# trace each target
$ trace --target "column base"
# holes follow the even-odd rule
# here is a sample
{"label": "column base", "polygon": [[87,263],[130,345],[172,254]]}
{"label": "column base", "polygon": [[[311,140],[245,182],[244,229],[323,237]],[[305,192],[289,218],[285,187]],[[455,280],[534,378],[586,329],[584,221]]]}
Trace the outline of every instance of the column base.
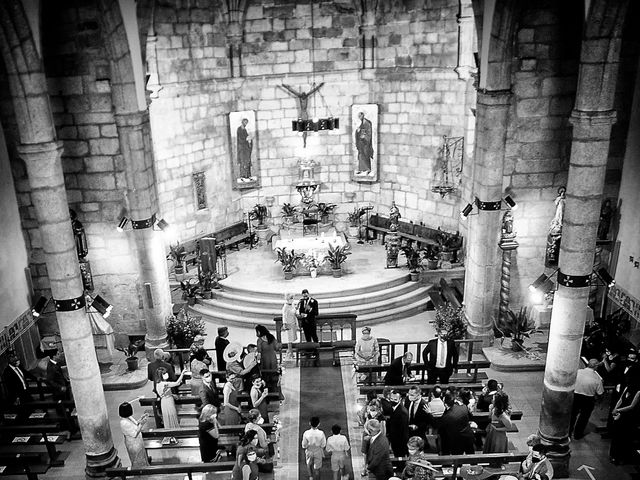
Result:
{"label": "column base", "polygon": [[554,478],[566,478],[570,476],[569,471],[569,467],[571,454],[571,450],[569,444],[569,438],[565,437],[560,439],[556,438],[548,438],[538,429],[538,434],[547,449],[546,455],[553,467],[554,471]]}
{"label": "column base", "polygon": [[120,466],[121,462],[117,454],[117,451],[113,446],[108,453],[97,455],[86,455],[86,459],[87,461],[85,471],[87,478],[93,478],[106,477],[106,469]]}

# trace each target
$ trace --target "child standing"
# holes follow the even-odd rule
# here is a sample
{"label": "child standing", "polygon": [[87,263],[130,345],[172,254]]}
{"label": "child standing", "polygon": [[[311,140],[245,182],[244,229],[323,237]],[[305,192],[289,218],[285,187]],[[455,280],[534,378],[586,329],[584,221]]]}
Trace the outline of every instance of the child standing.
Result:
{"label": "child standing", "polygon": [[340,474],[341,480],[349,480],[349,474],[346,466],[347,458],[347,452],[351,449],[347,437],[341,434],[341,427],[337,424],[332,427],[333,435],[328,438],[326,444],[326,448],[327,452],[331,452],[331,466],[333,473],[333,480],[338,480]]}
{"label": "child standing", "polygon": [[302,448],[305,449],[305,458],[309,479],[310,480],[320,480],[320,470],[322,466],[323,452],[327,444],[326,436],[323,431],[318,429],[320,422],[319,417],[313,416],[310,420],[310,424],[311,428],[307,430],[303,433],[302,444]]}

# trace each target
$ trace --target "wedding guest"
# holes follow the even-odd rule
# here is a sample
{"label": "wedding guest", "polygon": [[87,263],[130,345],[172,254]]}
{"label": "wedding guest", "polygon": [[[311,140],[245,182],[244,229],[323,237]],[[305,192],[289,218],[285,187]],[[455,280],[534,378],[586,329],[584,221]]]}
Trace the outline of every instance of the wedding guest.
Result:
{"label": "wedding guest", "polygon": [[[372,366],[378,364],[379,350],[377,339],[371,335],[371,327],[366,326],[361,329],[362,336],[357,340],[354,352],[354,357],[356,364],[358,367],[370,365]],[[364,373],[359,373],[359,381],[366,381],[368,378],[368,374]]]}
{"label": "wedding guest", "polygon": [[[270,390],[274,392],[278,390],[278,382],[279,376],[277,372],[278,366],[277,352],[281,350],[281,345],[265,326],[257,325],[255,328],[257,338],[257,348],[258,358],[260,366],[260,370],[265,381]],[[265,370],[270,372],[265,372]]]}
{"label": "wedding guest", "polygon": [[407,445],[408,457],[406,465],[402,472],[401,476],[402,480],[406,480],[410,479],[417,480],[432,480],[435,478],[434,473],[436,471],[428,460],[427,456],[424,452],[424,448],[425,442],[421,437],[413,436],[408,439]]}
{"label": "wedding guest", "polygon": [[217,412],[220,407],[220,400],[218,390],[212,376],[212,372],[205,368],[200,371],[200,375],[202,379],[202,384],[199,393],[202,408],[206,405],[210,404],[215,407]]}
{"label": "wedding guest", "polygon": [[190,387],[191,385],[191,394],[194,396],[198,396],[202,386],[202,377],[200,372],[209,370],[211,364],[211,360],[207,353],[204,349],[198,349],[194,353],[190,362],[191,380]]}
{"label": "wedding guest", "polygon": [[156,348],[153,353],[154,360],[148,364],[147,369],[147,374],[148,380],[153,382],[155,379],[155,373],[158,367],[162,367],[166,369],[169,374],[170,381],[175,381],[176,377],[175,370],[173,366],[169,362],[165,361],[165,353],[161,348]]}
{"label": "wedding guest", "polygon": [[513,425],[510,419],[510,408],[508,394],[499,391],[494,397],[494,401],[490,410],[490,422],[486,428],[487,433],[483,449],[483,453],[508,453],[508,441],[505,429],[511,428]]}
{"label": "wedding guest", "polygon": [[26,379],[33,376],[21,368],[21,363],[19,358],[13,351],[9,355],[8,364],[2,375],[2,382],[5,388],[5,401],[7,405],[13,406],[22,404],[31,400],[31,396],[28,391]]}
{"label": "wedding guest", "polygon": [[293,343],[298,340],[298,320],[296,314],[296,308],[293,304],[294,296],[291,292],[290,293],[285,294],[285,302],[282,308],[282,316],[283,320],[282,329],[286,331],[287,335],[288,348],[287,351],[286,358],[293,359]]}
{"label": "wedding guest", "polygon": [[133,409],[130,403],[124,401],[119,407],[120,427],[124,437],[125,447],[131,462],[131,467],[144,467],[149,465],[149,463],[142,435],[142,429],[148,418],[148,414],[144,413],[137,421],[133,416]]}
{"label": "wedding guest", "polygon": [[170,382],[167,370],[161,367],[156,370],[156,375],[155,390],[160,400],[164,428],[179,428],[179,423],[173,394],[171,388],[179,386],[182,382],[186,371],[184,369],[178,378],[175,382]]}
{"label": "wedding guest", "polygon": [[218,335],[215,340],[215,346],[217,363],[218,371],[226,371],[226,362],[224,358],[224,351],[227,346],[230,342],[227,338],[229,335],[228,327],[224,326],[217,328]]}
{"label": "wedding guest", "polygon": [[264,419],[268,419],[268,400],[267,400],[269,391],[261,377],[256,375],[252,379],[252,385],[250,395],[251,404],[252,408],[257,409]]}
{"label": "wedding guest", "polygon": [[211,404],[203,405],[199,418],[198,428],[199,448],[202,462],[213,462],[219,455],[218,447],[219,429],[219,424],[217,418],[217,410],[215,406]]}

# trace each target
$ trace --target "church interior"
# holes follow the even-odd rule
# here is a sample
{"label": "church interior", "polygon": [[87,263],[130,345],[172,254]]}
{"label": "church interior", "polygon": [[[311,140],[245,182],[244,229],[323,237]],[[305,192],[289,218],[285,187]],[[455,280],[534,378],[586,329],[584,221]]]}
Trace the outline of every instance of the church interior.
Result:
{"label": "church interior", "polygon": [[[0,5],[0,196],[0,389],[2,396],[0,476],[50,480],[91,477],[227,478],[240,461],[231,455],[253,405],[252,388],[231,387],[233,354],[218,343],[223,331],[253,359],[250,344],[259,344],[258,362],[272,398],[262,415],[269,439],[271,470],[260,473],[261,478],[335,480],[328,455],[316,473],[308,475],[302,441],[310,416],[317,415],[328,439],[335,422],[352,444],[342,478],[390,479],[369,469],[367,424],[357,417],[370,399],[381,394],[394,360],[414,356],[393,386],[403,403],[410,386],[420,386],[426,403],[438,382],[478,398],[493,378],[510,397],[510,427],[500,429],[505,449],[487,452],[489,441],[477,440],[474,452],[447,453],[436,422],[422,436],[434,478],[551,478],[517,473],[534,433],[557,478],[640,479],[640,364],[640,215],[640,49],[640,3],[629,0],[261,0],[6,0]],[[191,362],[204,349],[225,413],[237,392],[243,422],[223,424],[215,444],[229,442],[227,459],[201,460],[198,448],[201,374]],[[164,353],[184,385],[172,386],[178,426],[170,431],[153,366]],[[138,434],[145,465],[137,468],[117,408],[125,400],[149,422]],[[496,428],[494,413],[468,413],[477,439]],[[399,454],[388,430],[393,477],[412,478]],[[364,329],[376,340],[374,361],[358,359]],[[601,384],[595,395],[584,393],[581,378],[593,369]],[[443,357],[455,350],[455,370],[433,382],[431,371],[449,368]],[[576,398],[591,401],[584,425],[575,422]],[[58,397],[49,375],[61,370],[65,386]],[[267,363],[271,333],[282,349]],[[434,359],[426,356],[435,336]],[[314,312],[304,291],[318,302]],[[258,324],[271,332],[261,337]]]}

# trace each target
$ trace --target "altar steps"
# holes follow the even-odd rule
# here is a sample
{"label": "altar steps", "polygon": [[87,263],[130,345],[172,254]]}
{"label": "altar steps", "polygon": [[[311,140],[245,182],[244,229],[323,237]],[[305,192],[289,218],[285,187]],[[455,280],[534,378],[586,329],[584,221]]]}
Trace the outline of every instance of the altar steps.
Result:
{"label": "altar steps", "polygon": [[[402,275],[395,279],[364,287],[349,288],[340,291],[312,294],[319,302],[321,313],[328,314],[350,313],[358,316],[357,325],[373,325],[414,315],[426,310],[428,298],[427,287],[417,282],[411,282],[408,275]],[[271,325],[275,316],[280,315],[283,303],[282,293],[262,292],[228,286],[221,291],[214,291],[214,298],[210,300],[198,299],[198,303],[190,308],[195,314],[202,315],[204,320],[218,325],[237,326],[250,326],[258,324]]]}

